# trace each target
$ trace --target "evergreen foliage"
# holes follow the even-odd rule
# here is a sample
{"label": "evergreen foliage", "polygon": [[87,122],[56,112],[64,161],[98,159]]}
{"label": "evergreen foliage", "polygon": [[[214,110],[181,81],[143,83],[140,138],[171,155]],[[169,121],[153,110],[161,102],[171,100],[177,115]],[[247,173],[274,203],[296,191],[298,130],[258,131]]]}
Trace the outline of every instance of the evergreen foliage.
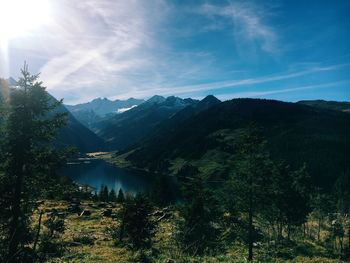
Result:
{"label": "evergreen foliage", "polygon": [[120,225],[119,234],[117,238],[119,242],[126,242],[132,245],[132,248],[136,250],[143,250],[151,247],[152,243],[152,239],[155,233],[156,228],[156,224],[151,218],[151,213],[153,209],[148,199],[145,195],[141,194],[137,194],[136,198],[130,198],[126,199],[121,212],[121,220]]}
{"label": "evergreen foliage", "polygon": [[206,253],[215,253],[218,249],[220,244],[219,239],[222,228],[220,221],[222,215],[218,201],[215,197],[213,192],[205,186],[203,178],[197,173],[190,176],[185,184],[183,192],[187,202],[181,207],[180,212],[181,218],[178,222],[177,227],[177,240],[179,243],[181,248],[187,253],[191,255],[202,255]]}
{"label": "evergreen foliage", "polygon": [[108,188],[106,185],[101,185],[100,191],[99,194],[99,200],[103,202],[108,202],[109,197],[109,193]]}
{"label": "evergreen foliage", "polygon": [[39,75],[31,75],[28,70],[26,63],[21,71],[22,75],[18,82],[18,87],[10,93],[10,97],[8,103],[8,114],[4,124],[4,140],[2,141],[1,150],[5,156],[2,168],[0,205],[2,212],[0,216],[1,224],[1,234],[2,238],[1,253],[9,262],[17,262],[22,260],[24,256],[24,251],[29,250],[26,246],[31,240],[31,232],[29,226],[31,212],[36,199],[42,191],[43,178],[53,173],[57,167],[57,162],[45,162],[45,160],[52,160],[57,153],[51,146],[50,142],[54,140],[55,136],[58,131],[65,123],[65,114],[58,113],[52,114],[52,111],[62,102],[54,102],[42,86],[42,82],[38,81]]}
{"label": "evergreen foliage", "polygon": [[114,190],[115,189],[111,189],[108,195],[108,201],[111,202],[116,202],[117,198],[116,194]]}
{"label": "evergreen foliage", "polygon": [[124,193],[121,187],[118,192],[117,201],[118,203],[122,203],[126,200],[125,199]]}

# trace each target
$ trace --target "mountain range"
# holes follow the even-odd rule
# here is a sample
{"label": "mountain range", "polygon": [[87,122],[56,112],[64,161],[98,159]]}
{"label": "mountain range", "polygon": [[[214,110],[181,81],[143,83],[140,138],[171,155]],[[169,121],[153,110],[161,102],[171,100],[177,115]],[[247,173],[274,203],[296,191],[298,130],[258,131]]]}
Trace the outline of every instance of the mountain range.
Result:
{"label": "mountain range", "polygon": [[[133,166],[148,169],[166,160],[169,164],[170,172],[175,174],[186,162],[196,166],[209,176],[224,178],[229,168],[222,163],[231,153],[227,147],[227,142],[234,142],[238,134],[252,123],[261,128],[272,157],[279,160],[284,160],[294,168],[298,168],[305,163],[313,179],[319,185],[326,188],[334,183],[337,177],[350,170],[350,103],[319,100],[292,103],[273,100],[253,99],[235,99],[222,102],[213,96],[208,96],[201,100],[188,98],[184,99],[172,96],[166,98],[156,95],[145,101],[131,98],[124,101],[98,98],[88,103],[67,106],[61,105],[57,110],[68,114],[68,125],[60,131],[56,145],[74,145],[82,152],[106,150],[119,151],[114,158],[122,158]],[[3,84],[9,81],[0,80],[0,95],[5,96],[9,92]]]}
{"label": "mountain range", "polygon": [[90,102],[74,105],[65,105],[66,108],[72,113],[74,117],[87,127],[91,129],[93,128],[94,124],[100,121],[109,116],[112,116],[116,114],[121,113],[139,105],[145,101],[141,99],[130,98],[126,100],[115,100],[113,101],[106,98],[97,98]]}
{"label": "mountain range", "polygon": [[94,124],[92,130],[98,135],[105,140],[108,149],[115,150],[122,150],[140,141],[154,130],[162,121],[166,120],[179,111],[189,106],[197,104],[198,100],[188,99],[183,99],[173,96],[166,98],[156,95],[145,102],[121,114],[118,114]]}

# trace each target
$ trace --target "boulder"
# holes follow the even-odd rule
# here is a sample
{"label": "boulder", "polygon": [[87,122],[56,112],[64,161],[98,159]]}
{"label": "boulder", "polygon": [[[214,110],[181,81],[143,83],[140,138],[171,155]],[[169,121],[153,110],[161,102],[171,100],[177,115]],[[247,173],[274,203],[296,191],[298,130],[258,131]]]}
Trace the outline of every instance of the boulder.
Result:
{"label": "boulder", "polygon": [[90,216],[91,215],[91,211],[86,209],[84,209],[80,214],[80,216]]}
{"label": "boulder", "polygon": [[70,204],[70,206],[68,208],[68,212],[73,213],[79,213],[81,212],[81,208],[80,207],[78,204]]}

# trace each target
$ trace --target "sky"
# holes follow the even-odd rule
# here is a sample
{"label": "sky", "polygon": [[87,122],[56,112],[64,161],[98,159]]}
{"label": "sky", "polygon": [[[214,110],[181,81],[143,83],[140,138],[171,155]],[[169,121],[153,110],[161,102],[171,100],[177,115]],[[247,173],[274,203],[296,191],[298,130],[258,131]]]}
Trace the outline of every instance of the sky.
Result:
{"label": "sky", "polygon": [[[24,0],[32,5],[21,5],[21,0],[0,0],[7,15],[6,21],[0,19],[0,76],[17,78],[24,61],[28,62],[31,73],[40,73],[41,79],[49,92],[59,99],[63,97],[66,104],[74,104],[89,101],[98,97],[106,97],[110,99],[147,98],[156,95],[201,98],[211,93],[223,100],[240,97],[265,98],[292,101],[315,99],[350,101],[350,0],[266,0],[262,1],[134,0]],[[23,21],[17,19],[21,13],[29,10],[32,16]],[[5,1],[18,4],[15,11]]]}

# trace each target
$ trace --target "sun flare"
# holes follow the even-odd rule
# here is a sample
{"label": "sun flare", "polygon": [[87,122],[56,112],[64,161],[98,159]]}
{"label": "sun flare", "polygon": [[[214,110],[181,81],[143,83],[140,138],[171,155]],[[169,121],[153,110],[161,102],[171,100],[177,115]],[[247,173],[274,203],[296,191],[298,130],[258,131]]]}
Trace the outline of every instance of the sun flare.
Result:
{"label": "sun flare", "polygon": [[4,44],[6,45],[9,40],[18,37],[24,36],[31,33],[35,29],[44,24],[49,20],[50,16],[50,6],[48,0],[0,0],[0,43]]}

